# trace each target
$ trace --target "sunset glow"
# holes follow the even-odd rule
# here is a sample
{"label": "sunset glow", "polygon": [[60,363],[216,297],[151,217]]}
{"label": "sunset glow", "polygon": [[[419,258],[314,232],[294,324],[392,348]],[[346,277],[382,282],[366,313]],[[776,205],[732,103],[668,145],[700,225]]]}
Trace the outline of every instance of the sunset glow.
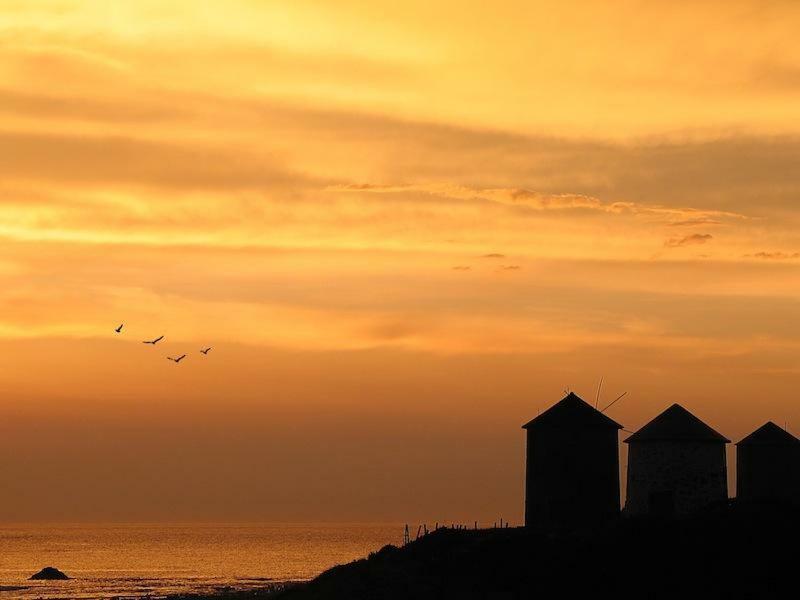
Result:
{"label": "sunset glow", "polygon": [[[436,3],[331,2],[41,0],[0,4],[0,442],[0,519],[363,520],[403,521],[415,518],[522,519],[523,437],[519,427],[572,388],[593,401],[600,377],[606,377],[601,401],[629,392],[611,416],[633,430],[678,400],[734,440],[770,419],[797,432],[800,373],[800,41],[796,33],[800,4],[789,2],[580,2]],[[59,475],[33,482],[14,476],[45,470]],[[163,357],[186,352],[189,358],[177,367]],[[146,479],[150,487],[130,489],[131,477]],[[140,343],[164,334],[163,348]]]}

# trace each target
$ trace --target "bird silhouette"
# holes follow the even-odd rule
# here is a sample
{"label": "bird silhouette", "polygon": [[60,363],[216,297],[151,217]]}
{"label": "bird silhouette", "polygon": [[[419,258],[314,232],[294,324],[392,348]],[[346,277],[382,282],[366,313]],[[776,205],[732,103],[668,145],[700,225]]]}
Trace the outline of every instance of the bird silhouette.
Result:
{"label": "bird silhouette", "polygon": [[175,358],[171,357],[167,357],[167,359],[176,363],[176,364],[182,361],[187,355],[185,354]]}
{"label": "bird silhouette", "polygon": [[143,341],[143,343],[148,344],[154,345],[163,339],[164,339],[164,336],[163,335],[151,341]]}
{"label": "bird silhouette", "polygon": [[120,324],[115,330],[116,333],[121,333],[124,324]]}
{"label": "bird silhouette", "polygon": [[207,348],[199,350],[202,354],[207,355],[208,353],[212,348],[210,347]]}

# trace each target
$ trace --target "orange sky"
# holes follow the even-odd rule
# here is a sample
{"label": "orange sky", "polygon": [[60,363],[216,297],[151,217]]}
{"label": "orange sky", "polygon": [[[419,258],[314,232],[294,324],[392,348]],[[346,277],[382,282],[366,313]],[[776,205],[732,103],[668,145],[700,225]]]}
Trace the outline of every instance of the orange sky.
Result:
{"label": "orange sky", "polygon": [[[602,375],[607,399],[630,392],[609,414],[632,430],[677,400],[735,440],[770,419],[800,431],[796,397],[800,367],[800,227],[800,45],[796,33],[800,7],[796,2],[505,2],[338,2],[41,0],[0,4],[0,520],[308,520],[521,519],[524,438],[519,426],[571,388],[591,400]],[[177,367],[163,357],[185,351],[190,357]],[[166,342],[152,349],[139,341],[163,334]]]}

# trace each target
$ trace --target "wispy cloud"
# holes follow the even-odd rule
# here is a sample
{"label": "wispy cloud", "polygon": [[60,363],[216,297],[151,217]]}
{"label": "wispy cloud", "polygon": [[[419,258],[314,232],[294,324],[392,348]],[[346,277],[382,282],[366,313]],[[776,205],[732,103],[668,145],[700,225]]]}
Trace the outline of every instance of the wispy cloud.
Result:
{"label": "wispy cloud", "polygon": [[744,255],[745,258],[754,258],[768,260],[783,260],[796,259],[800,258],[800,252],[795,252],[789,253],[780,251],[770,252],[763,251]]}
{"label": "wispy cloud", "polygon": [[588,210],[611,214],[629,214],[666,220],[673,224],[694,224],[714,222],[721,223],[720,219],[737,220],[747,220],[749,216],[737,212],[687,207],[671,207],[626,201],[618,201],[608,202],[589,195],[567,193],[553,194],[520,188],[477,188],[461,185],[441,184],[390,185],[363,183],[328,186],[328,191],[341,192],[372,193],[395,193],[412,192],[428,194],[444,198],[463,200],[482,200],[512,206],[518,206],[541,211],[576,210]]}
{"label": "wispy cloud", "polygon": [[125,185],[159,187],[173,189],[215,189],[227,191],[245,189],[274,189],[278,187],[295,189],[310,182],[305,175],[295,175],[275,161],[230,147],[208,146],[199,143],[156,141],[126,136],[92,136],[85,133],[63,135],[31,133],[1,132],[0,137],[0,152],[6,158],[0,166],[0,175],[8,180],[12,179],[74,185]]}
{"label": "wispy cloud", "polygon": [[710,218],[695,218],[693,219],[688,219],[679,221],[675,221],[668,223],[668,226],[673,227],[685,227],[706,226],[721,225],[725,224],[721,221]]}
{"label": "wispy cloud", "polygon": [[682,237],[675,237],[665,240],[664,245],[666,247],[674,248],[687,246],[704,244],[712,240],[713,236],[710,234],[693,234]]}

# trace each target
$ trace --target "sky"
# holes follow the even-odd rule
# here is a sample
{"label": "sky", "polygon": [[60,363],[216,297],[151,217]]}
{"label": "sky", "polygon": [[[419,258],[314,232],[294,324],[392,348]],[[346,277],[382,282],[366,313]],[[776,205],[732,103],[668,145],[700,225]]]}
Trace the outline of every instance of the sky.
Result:
{"label": "sky", "polygon": [[[607,414],[633,431],[677,401],[735,441],[770,419],[800,433],[797,399],[800,360],[800,41],[796,34],[800,5],[792,1],[604,2],[360,2],[182,1],[6,0],[0,11],[0,521],[426,521],[523,519],[524,423],[572,390],[594,403],[602,377],[601,406],[628,392]],[[165,358],[187,353],[178,366]],[[157,347],[140,342],[164,335]]]}

